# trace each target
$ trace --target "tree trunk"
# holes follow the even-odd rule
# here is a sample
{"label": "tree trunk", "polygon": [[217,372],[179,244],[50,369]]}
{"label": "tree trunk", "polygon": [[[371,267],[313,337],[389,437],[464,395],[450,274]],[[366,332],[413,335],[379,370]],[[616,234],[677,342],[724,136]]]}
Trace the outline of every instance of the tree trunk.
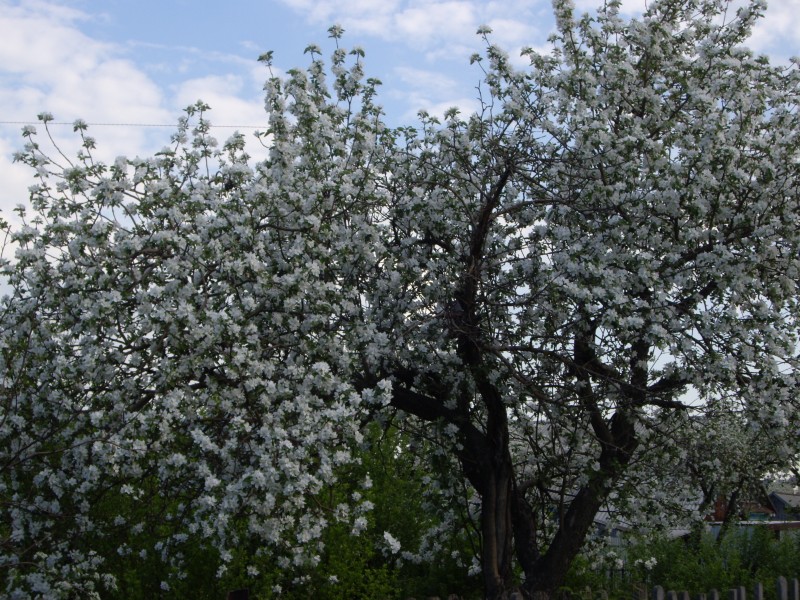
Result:
{"label": "tree trunk", "polygon": [[512,568],[513,556],[513,532],[511,514],[511,504],[512,482],[510,468],[502,467],[496,472],[487,474],[486,483],[482,497],[481,524],[482,542],[482,560],[485,591],[487,600],[503,600],[513,586],[513,572]]}
{"label": "tree trunk", "polygon": [[508,445],[507,423],[502,412],[489,419],[486,433],[468,425],[462,432],[462,445],[459,456],[463,471],[481,498],[480,528],[481,536],[481,558],[486,600],[504,600],[513,588],[514,536],[514,521],[512,517],[512,507],[514,492],[514,472]]}
{"label": "tree trunk", "polygon": [[607,430],[608,438],[600,440],[602,449],[599,459],[599,468],[590,478],[586,485],[580,488],[571,502],[555,536],[545,553],[541,556],[528,569],[522,564],[527,576],[522,588],[527,597],[541,599],[553,596],[563,584],[571,564],[578,554],[593,526],[595,518],[612,488],[612,484],[623,474],[638,443],[633,422],[622,412],[617,412],[610,421],[610,426]]}
{"label": "tree trunk", "polygon": [[716,543],[717,547],[721,545],[724,538],[730,529],[732,523],[737,520],[739,516],[737,511],[738,507],[738,503],[741,487],[736,487],[731,493],[727,499],[725,509],[725,514],[720,526],[717,536]]}

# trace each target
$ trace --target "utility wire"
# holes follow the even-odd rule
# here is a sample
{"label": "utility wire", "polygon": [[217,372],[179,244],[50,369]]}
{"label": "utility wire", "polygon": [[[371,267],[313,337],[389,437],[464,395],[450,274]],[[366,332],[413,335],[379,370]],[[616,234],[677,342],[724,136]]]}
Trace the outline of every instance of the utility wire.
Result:
{"label": "utility wire", "polygon": [[[83,123],[88,127],[138,127],[161,128],[176,128],[178,124],[163,124],[141,123]],[[254,125],[217,125],[212,123],[209,127],[214,128],[247,129],[263,129],[263,125],[258,126]],[[26,121],[0,121],[0,125],[42,125],[42,122]],[[48,121],[46,125],[74,126],[75,122],[69,122],[63,121],[59,122],[53,121]]]}

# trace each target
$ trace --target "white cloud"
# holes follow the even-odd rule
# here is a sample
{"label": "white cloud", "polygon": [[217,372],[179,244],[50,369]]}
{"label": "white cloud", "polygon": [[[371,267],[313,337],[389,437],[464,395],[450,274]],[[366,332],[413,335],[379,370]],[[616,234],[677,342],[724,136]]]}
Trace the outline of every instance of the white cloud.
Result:
{"label": "white cloud", "polygon": [[457,81],[448,77],[440,72],[408,67],[399,67],[394,71],[403,86],[392,87],[389,91],[389,95],[396,99],[401,100],[404,105],[411,107],[402,117],[404,121],[414,120],[419,110],[424,110],[434,116],[441,118],[448,109],[456,107],[464,114],[470,114],[478,108],[478,103],[475,97],[464,97],[460,94],[463,90]]}
{"label": "white cloud", "polygon": [[[475,0],[392,0],[384,3],[371,0],[282,0],[307,22],[315,24],[341,23],[345,30],[345,45],[352,44],[356,38],[367,50],[367,72],[372,75],[375,63],[374,45],[357,37],[367,35],[388,43],[377,45],[378,65],[382,57],[388,64],[378,76],[386,84],[380,96],[399,110],[390,112],[390,121],[414,121],[420,109],[439,116],[450,107],[457,106],[467,113],[477,106],[475,87],[482,75],[478,69],[474,69],[474,78],[466,71],[467,82],[446,76],[451,70],[463,74],[469,66],[469,56],[483,46],[476,32],[481,23],[486,3]],[[510,22],[500,24],[504,39],[518,34],[520,27]]]}
{"label": "white cloud", "polygon": [[[637,15],[643,13],[648,6],[648,2],[652,3],[652,0],[623,0],[620,12],[627,15]],[[602,0],[576,0],[575,3],[576,10],[580,13],[587,12],[593,12],[603,4]]]}
{"label": "white cloud", "polygon": [[531,44],[533,40],[540,36],[540,32],[528,22],[509,18],[495,18],[487,21],[488,26],[492,28],[492,41],[502,47],[508,48]]}
{"label": "white cloud", "polygon": [[[254,137],[255,127],[264,130],[267,126],[267,117],[261,95],[248,98],[246,83],[241,76],[234,75],[210,76],[189,80],[181,83],[175,93],[176,102],[183,108],[201,100],[210,106],[211,110],[207,117],[212,125],[212,134],[221,144],[237,130],[245,136],[248,153],[256,159],[266,156],[265,150]],[[225,126],[214,128],[215,124]]]}
{"label": "white cloud", "polygon": [[396,69],[395,72],[403,84],[414,89],[423,90],[436,95],[446,94],[450,94],[457,90],[457,81],[438,71],[428,70],[404,66]]}
{"label": "white cloud", "polygon": [[423,110],[429,114],[438,118],[441,120],[446,112],[453,108],[457,109],[462,117],[465,117],[475,113],[480,108],[479,103],[474,97],[463,97],[437,102],[426,101],[424,98],[420,97],[417,103],[420,108],[412,116],[411,111],[405,115],[407,120],[411,120],[416,117],[419,111]]}
{"label": "white cloud", "polygon": [[[0,188],[0,218],[13,223],[19,222],[12,210],[19,204],[27,204],[28,194],[28,188],[32,183],[31,172],[27,166],[17,163],[10,161],[15,151],[19,149],[20,144],[14,144],[11,140],[0,138],[0,171],[3,175],[3,184]],[[0,247],[0,256],[9,257],[1,252],[4,248]]]}
{"label": "white cloud", "polygon": [[[0,1],[0,99],[0,113],[5,121],[36,122],[36,115],[43,111],[52,113],[57,122],[71,122],[80,117],[90,124],[88,134],[97,139],[96,159],[108,162],[120,155],[134,156],[150,154],[167,144],[182,109],[201,98],[213,106],[212,124],[266,124],[262,86],[267,74],[256,61],[217,52],[205,52],[192,48],[159,48],[177,59],[163,67],[174,76],[182,59],[196,64],[213,61],[241,74],[236,76],[195,78],[177,82],[172,90],[162,89],[151,77],[154,65],[139,66],[127,57],[138,45],[115,45],[101,42],[82,33],[78,27],[90,16],[75,10],[38,0]],[[16,204],[26,202],[32,175],[25,166],[11,163],[10,156],[23,145],[19,124],[0,125],[0,168],[5,182],[0,197],[0,210],[6,218]],[[81,142],[70,126],[52,125],[51,131],[56,142],[68,157],[75,155]],[[221,128],[213,132],[222,142],[234,130]],[[39,140],[46,141],[44,129],[39,125]],[[257,155],[259,148],[256,142],[247,146]],[[143,127],[144,124],[165,124],[169,127]],[[122,124],[102,126],[93,124]]]}
{"label": "white cloud", "polygon": [[215,121],[221,124],[231,125],[235,124],[265,126],[266,118],[261,98],[249,100],[241,98],[246,92],[243,80],[240,76],[230,74],[223,76],[208,76],[185,81],[179,84],[175,94],[175,99],[179,106],[183,107],[192,104],[198,100],[202,100],[212,107],[212,123]]}
{"label": "white cloud", "polygon": [[[89,38],[77,29],[76,24],[87,17],[82,13],[62,6],[35,1],[26,1],[16,4],[0,3],[0,64],[0,113],[6,121],[35,122],[37,113],[44,111],[53,113],[57,121],[71,121],[81,117],[88,122],[141,123],[160,123],[174,121],[174,115],[163,108],[162,96],[156,85],[130,62],[122,59],[113,46]],[[15,124],[0,127],[0,170],[3,174],[4,184],[0,201],[0,209],[6,217],[18,203],[26,203],[31,177],[27,167],[9,162],[11,155],[22,146],[21,125]],[[153,145],[152,131],[119,127],[91,129],[90,134],[98,139],[98,158],[111,161],[116,154],[140,152]],[[54,125],[51,130],[59,146],[64,146],[66,156],[73,155],[80,142],[70,127]],[[40,127],[40,139],[44,140],[44,130]]]}
{"label": "white cloud", "polygon": [[394,19],[397,33],[403,38],[416,46],[420,44],[428,45],[444,40],[463,40],[471,36],[475,36],[475,31],[478,24],[477,16],[472,2],[464,1],[447,1],[420,4],[409,7],[395,15]]}
{"label": "white cloud", "polygon": [[72,24],[77,21],[89,18],[85,14],[63,6],[36,1],[24,1],[15,5],[6,0],[0,2],[0,26],[5,34],[0,39],[0,58],[3,70],[7,72],[28,73],[39,73],[50,65],[54,56],[72,56],[75,60],[91,62],[100,45],[96,44],[85,45],[88,39],[77,33]]}
{"label": "white cloud", "polygon": [[379,2],[372,0],[281,0],[308,21],[317,25],[341,24],[349,34],[366,34],[388,41],[404,43],[416,50],[457,41],[462,42],[469,37],[473,38],[479,22],[478,17],[482,3],[474,0],[394,0]]}
{"label": "white cloud", "polygon": [[397,11],[400,5],[400,0],[383,0],[379,2],[372,0],[282,0],[285,4],[304,16],[307,21],[318,25],[329,26],[335,24],[341,24],[349,31],[353,33],[365,33],[379,37],[392,38],[393,34],[391,27],[393,14]]}
{"label": "white cloud", "polygon": [[[79,117],[88,122],[117,123],[167,123],[175,120],[174,113],[164,109],[162,92],[148,77],[131,62],[122,58],[115,47],[89,38],[76,28],[75,23],[86,17],[82,13],[46,3],[31,1],[13,7],[7,3],[0,4],[0,29],[5,33],[0,39],[0,74],[5,84],[0,95],[0,109],[7,121],[31,121],[39,111],[52,112],[58,121],[71,121]],[[92,133],[108,140],[120,151],[135,153],[143,149],[148,137],[144,132],[121,128],[109,129]],[[59,139],[75,139],[69,133],[72,129],[53,127]],[[17,126],[11,143],[18,145]],[[8,140],[9,132],[6,127],[3,132]]]}
{"label": "white cloud", "polygon": [[800,54],[800,0],[774,0],[769,3],[764,19],[757,23],[753,32],[752,47],[759,52],[767,52],[780,59],[786,59]]}

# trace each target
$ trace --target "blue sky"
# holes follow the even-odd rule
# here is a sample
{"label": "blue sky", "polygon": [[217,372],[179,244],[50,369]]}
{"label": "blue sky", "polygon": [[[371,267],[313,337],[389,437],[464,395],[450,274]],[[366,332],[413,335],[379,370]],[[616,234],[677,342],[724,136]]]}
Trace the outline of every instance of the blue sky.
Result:
{"label": "blue sky", "polygon": [[[129,126],[90,126],[90,134],[98,140],[99,156],[109,161],[120,155],[145,155],[157,150],[170,139],[171,127],[143,127],[154,124],[173,125],[185,106],[201,98],[212,106],[211,121],[217,125],[264,125],[262,88],[267,72],[255,59],[264,51],[273,49],[277,71],[308,64],[302,50],[313,41],[327,52],[332,48],[326,29],[337,22],[347,31],[342,45],[364,47],[367,73],[384,81],[380,97],[391,124],[409,123],[420,108],[439,114],[452,105],[467,111],[475,108],[480,71],[469,65],[469,56],[483,46],[475,32],[482,23],[494,28],[493,40],[515,55],[522,46],[544,47],[553,27],[550,0],[231,0],[223,1],[157,0],[0,0],[0,122],[0,176],[5,183],[0,190],[0,209],[8,219],[10,208],[26,201],[30,175],[26,168],[11,163],[11,156],[22,144],[18,122],[32,122],[40,111],[50,111],[59,122],[81,118],[90,123],[121,123]],[[800,53],[800,0],[771,0],[767,16],[756,32],[751,46],[780,60]],[[57,141],[68,149],[75,147],[71,127],[54,127]],[[648,0],[624,0],[624,10],[632,15],[642,10]],[[574,0],[579,10],[592,9],[601,0]],[[220,127],[215,134],[225,139],[233,130]],[[732,0],[733,7],[745,0]]]}

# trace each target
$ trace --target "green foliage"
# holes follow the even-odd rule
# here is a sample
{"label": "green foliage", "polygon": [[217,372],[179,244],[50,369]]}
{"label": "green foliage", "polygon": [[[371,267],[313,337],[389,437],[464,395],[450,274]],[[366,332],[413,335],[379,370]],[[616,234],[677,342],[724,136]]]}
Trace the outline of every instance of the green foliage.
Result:
{"label": "green foliage", "polygon": [[[365,430],[365,447],[359,464],[353,467],[347,477],[342,477],[336,491],[337,501],[344,501],[355,494],[360,494],[375,506],[367,516],[369,526],[360,536],[355,537],[342,526],[330,527],[323,537],[326,549],[319,569],[314,570],[309,587],[315,598],[335,600],[384,598],[388,599],[412,596],[444,596],[479,588],[479,583],[467,577],[466,569],[455,556],[463,556],[469,552],[462,537],[453,532],[439,538],[440,549],[424,561],[410,559],[400,560],[385,547],[384,532],[388,532],[400,542],[401,550],[415,553],[426,533],[437,525],[439,517],[429,501],[431,473],[420,464],[407,433],[393,427],[385,427],[373,422]],[[360,484],[369,477],[373,485],[365,490]]]}
{"label": "green foliage", "polygon": [[[120,526],[116,535],[94,541],[97,551],[110,558],[104,567],[116,578],[117,589],[103,594],[109,599],[142,600],[163,597],[189,597],[212,600],[222,598],[232,589],[249,588],[251,597],[260,599],[319,600],[397,599],[412,596],[445,596],[453,592],[469,598],[469,592],[480,588],[479,582],[467,576],[462,556],[470,554],[464,539],[454,534],[441,536],[438,556],[434,561],[401,560],[387,548],[383,535],[388,532],[399,541],[402,549],[417,550],[426,532],[436,525],[438,517],[430,502],[427,486],[431,478],[408,447],[409,436],[393,427],[383,427],[374,422],[366,428],[358,462],[346,468],[336,485],[330,487],[312,501],[330,510],[356,495],[373,504],[373,509],[365,514],[366,526],[357,536],[346,523],[333,523],[322,534],[320,560],[315,567],[283,566],[265,548],[243,543],[232,552],[223,573],[210,566],[220,564],[220,553],[197,536],[175,543],[168,553],[163,543],[174,533],[169,522],[158,523],[157,515],[174,511],[179,500],[160,498],[155,488],[146,502],[136,502],[127,496],[110,494],[97,507],[97,517],[109,519],[118,514],[129,514],[129,522]],[[151,548],[146,552],[119,552],[118,548],[127,545],[137,548]],[[180,568],[172,565],[167,557],[178,553],[183,559]],[[130,523],[148,523],[148,527],[131,529]],[[363,482],[371,479],[372,485],[365,488]]]}
{"label": "green foliage", "polygon": [[566,585],[561,590],[573,596],[580,595],[586,590],[603,590],[608,592],[611,588],[607,570],[594,568],[592,561],[586,555],[579,555],[573,562],[570,568],[566,581]]}
{"label": "green foliage", "polygon": [[780,575],[791,577],[800,574],[800,546],[795,535],[786,533],[779,539],[775,539],[774,533],[763,527],[756,527],[751,529],[733,530],[718,542],[710,533],[693,542],[681,539],[661,540],[633,548],[630,557],[646,558],[648,554],[656,559],[657,563],[649,575],[650,581],[667,589],[686,590],[697,592],[713,589],[723,590],[742,585],[749,587],[759,581],[770,587],[774,579]]}
{"label": "green foliage", "polygon": [[310,579],[304,590],[289,594],[290,598],[304,599],[337,600],[379,598],[391,600],[399,597],[397,570],[387,563],[375,547],[372,531],[358,536],[353,536],[340,525],[328,530],[325,535],[326,547],[325,557],[319,568],[310,573]]}
{"label": "green foliage", "polygon": [[[687,591],[692,595],[716,589],[722,592],[734,587],[743,586],[750,590],[756,582],[764,583],[766,596],[773,597],[776,577],[783,576],[788,578],[800,576],[800,536],[793,532],[784,532],[779,538],[766,527],[754,527],[747,529],[732,530],[719,541],[710,532],[682,538],[651,537],[624,548],[607,552],[599,558],[582,555],[573,563],[564,589],[572,594],[584,595],[587,589],[597,592],[602,589],[611,598],[629,598],[632,586],[643,586],[648,589],[657,584],[666,590]],[[625,557],[625,571],[613,569],[614,558],[617,554]]]}

